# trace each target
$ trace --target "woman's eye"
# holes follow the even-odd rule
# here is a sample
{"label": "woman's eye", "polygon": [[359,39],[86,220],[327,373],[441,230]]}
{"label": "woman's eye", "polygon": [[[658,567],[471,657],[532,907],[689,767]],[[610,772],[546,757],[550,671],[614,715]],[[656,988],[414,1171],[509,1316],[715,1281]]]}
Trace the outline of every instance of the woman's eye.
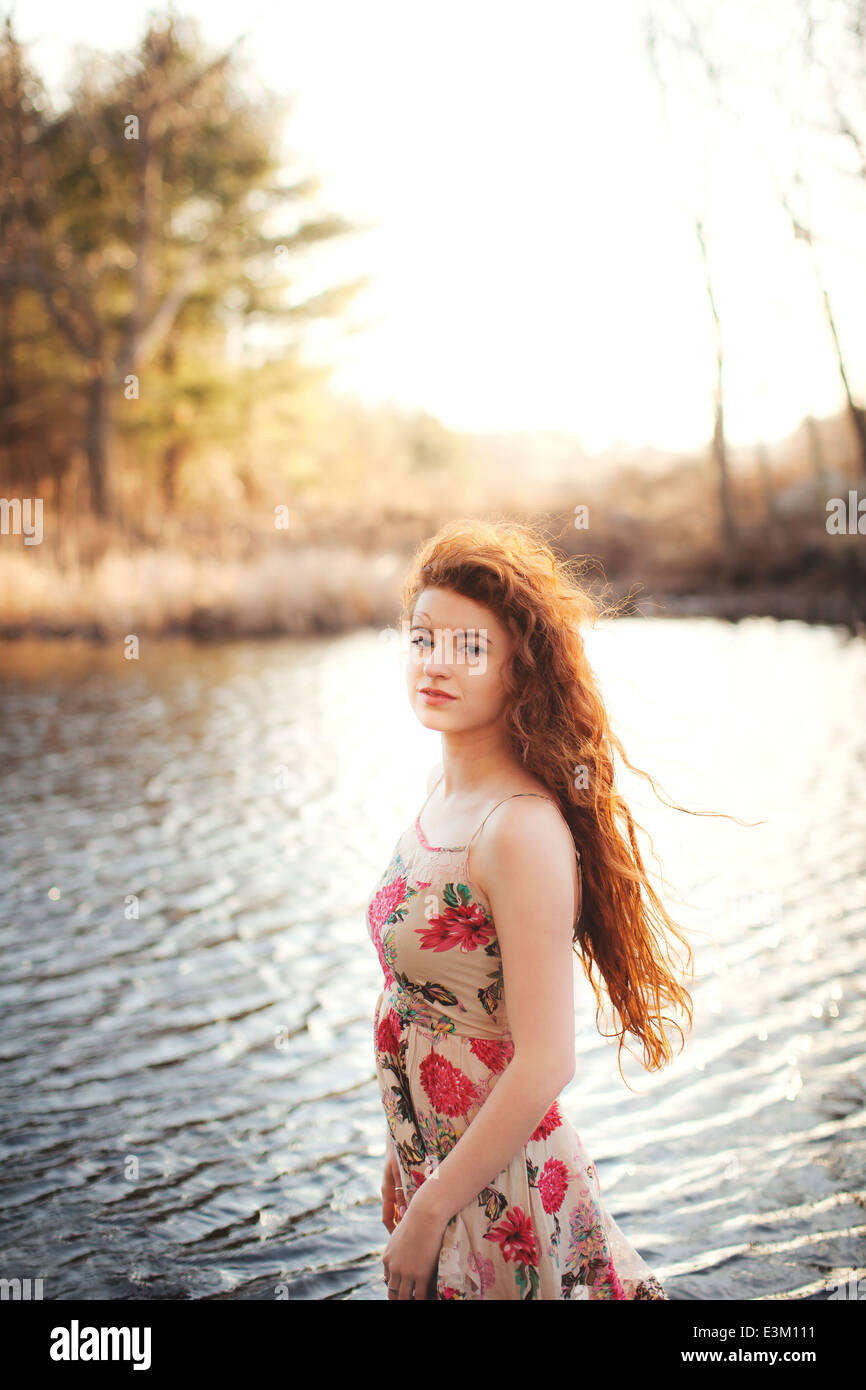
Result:
{"label": "woman's eye", "polygon": [[411,638],[411,645],[426,645],[427,639],[422,635],[421,635]]}

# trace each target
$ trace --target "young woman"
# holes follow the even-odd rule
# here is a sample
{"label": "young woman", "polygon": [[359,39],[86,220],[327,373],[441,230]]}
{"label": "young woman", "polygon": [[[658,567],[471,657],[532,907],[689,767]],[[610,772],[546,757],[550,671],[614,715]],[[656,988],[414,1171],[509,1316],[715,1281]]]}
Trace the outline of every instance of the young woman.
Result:
{"label": "young woman", "polygon": [[664,925],[693,954],[647,880],[631,814],[614,785],[613,749],[632,767],[612,732],[578,626],[599,611],[537,533],[513,522],[451,522],[422,547],[404,584],[402,621],[411,643],[406,682],[411,707],[423,725],[441,733],[442,761],[428,779],[428,797],[413,824],[402,834],[367,906],[368,929],[385,977],[373,1018],[376,1066],[388,1128],[382,1219],[391,1234],[382,1256],[389,1299],[667,1299],[660,1282],[624,1236],[602,1201],[598,1174],[557,1098],[575,1072],[572,952],[576,943],[600,1008],[603,997],[591,971],[597,966],[612,1004],[622,1051],[626,1032],[642,1041],[646,1069],[658,1069],[673,1059],[661,1009],[669,1001],[692,1017],[691,1000],[660,948],[653,922]]}

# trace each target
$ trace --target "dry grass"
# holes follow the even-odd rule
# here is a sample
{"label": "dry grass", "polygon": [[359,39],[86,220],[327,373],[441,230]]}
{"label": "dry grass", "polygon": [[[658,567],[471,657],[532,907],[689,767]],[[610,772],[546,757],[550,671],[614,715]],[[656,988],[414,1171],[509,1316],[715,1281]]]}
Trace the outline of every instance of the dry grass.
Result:
{"label": "dry grass", "polygon": [[[272,502],[181,510],[167,515],[155,505],[134,507],[120,524],[97,523],[91,516],[45,517],[45,538],[41,546],[24,546],[21,537],[4,536],[0,545],[0,633],[8,636],[81,634],[95,638],[188,633],[205,638],[338,632],[362,625],[387,626],[396,620],[402,576],[417,544],[454,516],[510,515],[541,520],[553,545],[565,554],[591,557],[585,580],[599,599],[615,602],[633,593],[637,612],[688,611],[740,616],[749,611],[843,622],[866,620],[866,544],[861,536],[828,536],[824,494],[845,496],[859,482],[850,455],[816,483],[807,458],[795,452],[774,472],[769,500],[755,470],[735,471],[733,489],[739,536],[736,555],[726,554],[721,545],[715,478],[707,456],[676,460],[666,468],[599,464],[533,479],[531,453],[522,472],[513,466],[497,482],[493,463],[461,482],[439,476],[408,479],[385,495],[362,484],[351,494],[296,502],[289,531],[275,531]],[[589,506],[589,529],[575,528],[575,506]]]}
{"label": "dry grass", "polygon": [[0,607],[5,634],[65,635],[74,632],[105,638],[190,632],[203,637],[337,632],[363,624],[386,625],[394,619],[403,558],[394,554],[374,556],[344,545],[297,548],[280,554],[270,551],[249,562],[198,557],[177,550],[124,552],[109,551],[91,567],[60,570],[50,556],[38,563],[31,552],[5,553],[0,564]]}

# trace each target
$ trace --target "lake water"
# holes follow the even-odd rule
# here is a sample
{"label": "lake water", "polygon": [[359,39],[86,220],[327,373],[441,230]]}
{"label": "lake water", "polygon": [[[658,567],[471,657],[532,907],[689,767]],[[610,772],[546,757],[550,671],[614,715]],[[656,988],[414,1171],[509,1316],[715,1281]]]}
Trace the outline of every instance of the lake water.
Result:
{"label": "lake water", "polygon": [[[222,645],[145,644],[139,660],[76,643],[2,645],[2,1066],[0,1274],[43,1279],[45,1298],[177,1299],[240,1298],[385,1299],[380,1192],[386,1125],[375,1082],[370,1018],[382,977],[365,925],[364,906],[399,834],[425,799],[425,774],[439,758],[439,737],[419,727],[408,706],[395,645],[371,630],[336,638]],[[835,1281],[866,1272],[866,719],[866,644],[837,629],[755,618],[737,624],[694,619],[619,620],[588,633],[587,643],[628,756],[689,810],[724,811],[758,827],[666,809],[643,780],[629,775],[620,784],[663,869],[667,911],[688,930],[696,953],[695,1026],[673,1064],[652,1076],[626,1056],[630,1092],[617,1073],[616,1045],[597,1034],[592,993],[576,966],[577,1072],[561,1101],[596,1164],[606,1205],[675,1299],[827,1298]]]}

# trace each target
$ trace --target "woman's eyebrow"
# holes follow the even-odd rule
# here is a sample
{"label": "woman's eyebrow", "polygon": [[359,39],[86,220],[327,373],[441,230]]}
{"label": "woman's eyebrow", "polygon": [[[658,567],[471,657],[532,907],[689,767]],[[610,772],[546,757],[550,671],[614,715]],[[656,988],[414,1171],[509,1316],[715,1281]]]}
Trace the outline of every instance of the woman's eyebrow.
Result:
{"label": "woman's eyebrow", "polygon": [[[471,633],[478,636],[483,635],[488,646],[493,646],[494,644],[487,634],[487,630],[482,627],[470,627],[463,629],[455,629],[455,631],[466,633]],[[417,628],[424,630],[430,630],[427,624],[419,622],[413,619],[410,630]],[[428,614],[419,614],[415,616],[429,618]]]}

